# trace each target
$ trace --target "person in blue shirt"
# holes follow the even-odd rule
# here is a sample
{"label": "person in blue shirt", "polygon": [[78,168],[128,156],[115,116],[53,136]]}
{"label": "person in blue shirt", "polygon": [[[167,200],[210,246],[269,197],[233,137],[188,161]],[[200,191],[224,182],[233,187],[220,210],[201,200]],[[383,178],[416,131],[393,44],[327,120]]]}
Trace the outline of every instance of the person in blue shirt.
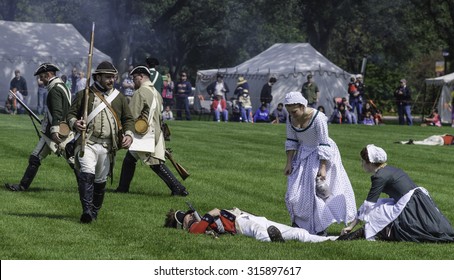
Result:
{"label": "person in blue shirt", "polygon": [[253,118],[254,122],[255,123],[259,123],[261,122],[268,123],[270,122],[269,113],[268,109],[267,109],[265,104],[262,104],[260,108],[256,111]]}

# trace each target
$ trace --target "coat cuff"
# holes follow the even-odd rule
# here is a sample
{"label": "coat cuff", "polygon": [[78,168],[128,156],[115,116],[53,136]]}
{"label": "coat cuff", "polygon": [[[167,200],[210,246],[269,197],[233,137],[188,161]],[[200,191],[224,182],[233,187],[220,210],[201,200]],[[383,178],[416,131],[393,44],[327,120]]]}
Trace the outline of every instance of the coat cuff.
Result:
{"label": "coat cuff", "polygon": [[59,133],[59,126],[57,125],[56,126],[52,126],[50,127],[50,131],[51,135],[53,133]]}
{"label": "coat cuff", "polygon": [[213,223],[214,222],[214,218],[209,214],[205,214],[202,218],[203,221],[205,221],[209,224]]}
{"label": "coat cuff", "polygon": [[134,138],[134,133],[132,131],[128,130],[124,133],[126,137],[126,134],[128,136],[132,136],[130,137]]}
{"label": "coat cuff", "polygon": [[76,124],[77,119],[75,118],[71,118],[69,121],[69,125],[72,130],[74,131],[76,130],[74,126],[75,122]]}

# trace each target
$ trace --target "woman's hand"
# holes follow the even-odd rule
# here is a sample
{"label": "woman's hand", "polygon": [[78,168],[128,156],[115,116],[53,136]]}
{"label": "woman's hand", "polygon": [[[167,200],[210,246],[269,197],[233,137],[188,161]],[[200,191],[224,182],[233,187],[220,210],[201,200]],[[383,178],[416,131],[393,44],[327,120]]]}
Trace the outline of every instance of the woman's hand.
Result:
{"label": "woman's hand", "polygon": [[291,174],[292,172],[292,166],[291,164],[287,164],[284,169],[284,175],[287,176]]}
{"label": "woman's hand", "polygon": [[325,160],[321,160],[320,162],[319,169],[317,175],[318,178],[319,176],[321,180],[326,180],[326,162]]}
{"label": "woman's hand", "polygon": [[352,231],[353,228],[351,226],[347,226],[349,227],[346,227],[342,229],[340,234],[341,236],[347,234]]}
{"label": "woman's hand", "polygon": [[358,219],[353,220],[347,227],[346,227],[342,229],[340,235],[344,235],[352,231],[354,227],[358,224]]}

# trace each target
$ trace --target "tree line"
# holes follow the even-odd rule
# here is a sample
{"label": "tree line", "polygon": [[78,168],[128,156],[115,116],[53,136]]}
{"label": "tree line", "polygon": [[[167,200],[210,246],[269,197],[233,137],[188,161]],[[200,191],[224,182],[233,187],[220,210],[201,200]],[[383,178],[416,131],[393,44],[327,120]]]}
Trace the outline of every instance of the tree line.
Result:
{"label": "tree line", "polygon": [[[260,53],[275,43],[307,42],[333,62],[350,73],[360,73],[362,59],[367,58],[365,77],[367,98],[373,99],[387,109],[392,109],[392,94],[400,79],[405,77],[413,89],[419,104],[434,102],[432,95],[423,100],[424,78],[435,76],[435,61],[447,60],[449,66],[454,59],[454,0],[395,0],[391,1],[371,0],[289,0],[285,1],[261,0],[252,1],[248,0],[150,0],[99,0],[95,1],[81,0],[0,0],[0,16],[2,20],[56,23],[72,23],[85,38],[89,39],[92,22],[96,22],[95,46],[110,56],[121,71],[126,71],[128,64],[142,64],[147,56],[155,56],[161,61],[161,71],[169,72],[174,77],[182,70],[186,70],[194,81],[197,70],[204,69],[232,67]],[[442,52],[449,53],[449,57],[443,57]]]}

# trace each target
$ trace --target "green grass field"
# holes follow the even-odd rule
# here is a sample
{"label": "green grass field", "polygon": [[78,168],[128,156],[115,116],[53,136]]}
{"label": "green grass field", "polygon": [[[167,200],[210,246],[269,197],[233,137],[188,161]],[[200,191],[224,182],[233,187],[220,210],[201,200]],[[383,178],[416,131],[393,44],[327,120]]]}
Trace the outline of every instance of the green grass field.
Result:
{"label": "green grass field", "polygon": [[[373,259],[377,260],[454,259],[454,244],[425,244],[357,241],[312,244],[295,242],[277,243],[262,243],[248,237],[225,235],[218,239],[203,235],[191,235],[180,230],[163,228],[165,212],[170,209],[186,209],[185,201],[189,200],[202,212],[215,208],[229,208],[235,206],[286,224],[290,223],[284,200],[286,189],[286,178],[282,173],[285,162],[284,141],[286,137],[284,125],[199,122],[171,122],[172,140],[166,144],[174,150],[174,157],[192,174],[184,183],[190,193],[186,198],[170,196],[170,192],[161,180],[146,166],[139,164],[129,194],[116,194],[111,191],[117,187],[124,149],[117,154],[113,184],[109,185],[104,204],[97,221],[89,225],[79,224],[81,210],[75,177],[64,159],[52,155],[43,161],[37,176],[28,192],[14,193],[6,190],[2,185],[7,182],[18,183],[28,163],[28,157],[38,140],[29,117],[24,115],[18,116],[0,115],[0,122],[0,228],[0,259],[51,260],[83,259],[208,260],[300,260],[352,260]],[[452,127],[411,127],[388,124],[374,127],[359,125],[329,125],[330,135],[339,146],[344,164],[355,191],[357,206],[365,199],[369,187],[370,175],[362,171],[359,152],[366,144],[373,143],[382,147],[388,152],[389,164],[402,168],[420,185],[428,189],[440,209],[450,221],[454,222],[453,186],[452,179],[454,147],[447,146],[435,147],[393,144],[394,140],[421,139],[434,134],[453,133]],[[329,235],[338,235],[343,226],[335,224],[328,229]]]}

